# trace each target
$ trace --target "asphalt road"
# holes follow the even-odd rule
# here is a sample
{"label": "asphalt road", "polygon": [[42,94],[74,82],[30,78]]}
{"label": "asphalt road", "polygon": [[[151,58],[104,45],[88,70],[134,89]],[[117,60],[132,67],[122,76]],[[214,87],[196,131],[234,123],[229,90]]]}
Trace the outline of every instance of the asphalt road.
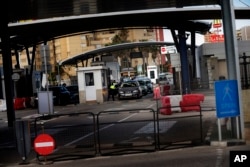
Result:
{"label": "asphalt road", "polygon": [[[203,145],[201,146],[189,147],[170,150],[158,150],[151,152],[125,154],[112,156],[106,156],[98,155],[94,157],[74,160],[72,159],[62,160],[64,161],[57,160],[52,163],[48,162],[49,166],[71,167],[78,166],[101,167],[109,167],[113,166],[117,167],[130,166],[130,167],[147,166],[195,166],[210,167],[229,166],[229,156],[230,150],[243,150],[247,149],[250,150],[249,145],[227,147],[223,146],[217,146]],[[121,110],[149,108],[156,109],[157,104],[149,94],[148,96],[137,100],[126,100],[105,102],[105,104],[85,104],[61,106],[55,106],[54,109],[55,113],[60,114],[83,112],[89,112],[97,114],[101,111],[109,112]],[[21,159],[16,150],[11,149],[5,150],[0,149],[0,167],[5,166],[19,166]],[[207,109],[203,114],[203,121],[208,122],[215,119],[215,113],[213,109],[214,105],[213,102],[213,98],[210,94],[206,99],[210,100],[212,101],[206,101],[202,105]],[[26,109],[24,110],[16,111],[16,117],[21,119],[33,119],[39,115],[37,109]],[[22,166],[38,166],[40,165],[35,157],[34,150],[28,157],[29,164],[26,164]],[[63,120],[59,119],[53,123],[62,124]],[[125,117],[116,117],[117,120],[123,120]],[[1,112],[2,122],[6,119]],[[77,119],[72,119],[72,122],[77,122]],[[162,118],[167,116],[161,115]],[[2,123],[1,126],[5,126]]]}

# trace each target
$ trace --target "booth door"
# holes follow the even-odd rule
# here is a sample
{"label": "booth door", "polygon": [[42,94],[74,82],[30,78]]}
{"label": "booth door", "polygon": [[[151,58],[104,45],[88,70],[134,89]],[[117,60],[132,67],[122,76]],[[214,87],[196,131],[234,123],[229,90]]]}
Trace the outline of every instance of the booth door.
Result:
{"label": "booth door", "polygon": [[96,89],[94,79],[94,73],[92,72],[88,72],[90,73],[85,73],[85,77],[86,93],[86,101],[91,101],[96,100]]}

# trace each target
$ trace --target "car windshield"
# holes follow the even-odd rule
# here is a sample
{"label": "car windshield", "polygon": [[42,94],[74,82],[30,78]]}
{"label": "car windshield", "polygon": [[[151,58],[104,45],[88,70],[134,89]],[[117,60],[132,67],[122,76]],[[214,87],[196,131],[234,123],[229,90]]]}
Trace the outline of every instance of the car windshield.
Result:
{"label": "car windshield", "polygon": [[159,80],[162,81],[167,80],[167,77],[164,75],[160,76],[159,75]]}
{"label": "car windshield", "polygon": [[146,82],[142,80],[140,80],[138,81],[140,85],[145,86],[146,84]]}
{"label": "car windshield", "polygon": [[137,87],[137,86],[136,82],[126,82],[121,85],[122,88],[129,87]]}
{"label": "car windshield", "polygon": [[68,91],[66,87],[62,86],[61,88],[60,86],[61,91]]}
{"label": "car windshield", "polygon": [[78,91],[78,86],[70,86],[66,87],[67,90],[72,91]]}

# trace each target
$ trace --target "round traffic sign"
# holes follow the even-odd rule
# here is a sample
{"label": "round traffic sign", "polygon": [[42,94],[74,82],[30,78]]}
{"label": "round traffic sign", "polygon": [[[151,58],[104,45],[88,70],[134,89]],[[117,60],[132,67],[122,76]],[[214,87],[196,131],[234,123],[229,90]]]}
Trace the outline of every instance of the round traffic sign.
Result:
{"label": "round traffic sign", "polygon": [[17,81],[20,79],[20,75],[17,73],[13,73],[12,76],[12,80]]}
{"label": "round traffic sign", "polygon": [[41,134],[37,136],[34,141],[34,148],[36,152],[40,155],[47,155],[51,154],[54,150],[55,146],[55,142],[53,138],[50,135],[46,134]]}
{"label": "round traffic sign", "polygon": [[168,47],[165,46],[161,47],[161,54],[167,54],[167,48]]}

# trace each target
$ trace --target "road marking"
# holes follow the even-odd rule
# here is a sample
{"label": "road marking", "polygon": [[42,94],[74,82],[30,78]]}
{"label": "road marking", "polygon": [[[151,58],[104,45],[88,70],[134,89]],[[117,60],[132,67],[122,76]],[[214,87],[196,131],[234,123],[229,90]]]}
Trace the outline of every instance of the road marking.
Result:
{"label": "road marking", "polygon": [[[154,133],[154,124],[155,123],[151,122],[141,128],[134,133],[136,134],[150,134]],[[176,122],[177,121],[165,121],[163,122],[159,122],[159,133],[164,133],[170,129]]]}
{"label": "road marking", "polygon": [[[81,137],[66,144],[63,146],[69,146],[75,143],[88,137],[94,134],[94,132],[92,132],[90,133],[85,135]],[[132,114],[116,122],[122,123],[120,122],[122,122],[138,114],[139,113],[136,113]],[[116,124],[111,123],[113,124],[110,124],[98,130],[101,131],[107,129],[115,125]],[[122,108],[111,108],[106,110],[106,111],[110,111],[111,110],[111,111],[115,109],[124,109]],[[148,108],[149,108],[153,105],[152,104],[147,107]]]}
{"label": "road marking", "polygon": [[145,108],[151,108],[156,104],[152,104],[147,107]]}
{"label": "road marking", "polygon": [[110,108],[103,111],[113,111],[114,110],[115,111],[120,110],[124,110],[124,108]]}
{"label": "road marking", "polygon": [[216,152],[217,156],[216,160],[216,164],[215,167],[221,167],[222,165],[223,160],[224,160],[223,156],[224,152],[222,149],[217,149]]}
{"label": "road marking", "polygon": [[[72,141],[72,142],[66,144],[63,146],[69,146],[79,141],[84,139],[85,138],[89,137],[89,136],[94,134],[94,132],[92,132],[88,134],[77,139]],[[122,119],[117,122],[120,122],[124,121],[134,116],[135,115],[137,115],[137,113],[133,113],[135,114],[129,115],[129,116]],[[115,125],[116,124],[110,124],[104,127],[99,130],[100,131],[104,130]]]}

